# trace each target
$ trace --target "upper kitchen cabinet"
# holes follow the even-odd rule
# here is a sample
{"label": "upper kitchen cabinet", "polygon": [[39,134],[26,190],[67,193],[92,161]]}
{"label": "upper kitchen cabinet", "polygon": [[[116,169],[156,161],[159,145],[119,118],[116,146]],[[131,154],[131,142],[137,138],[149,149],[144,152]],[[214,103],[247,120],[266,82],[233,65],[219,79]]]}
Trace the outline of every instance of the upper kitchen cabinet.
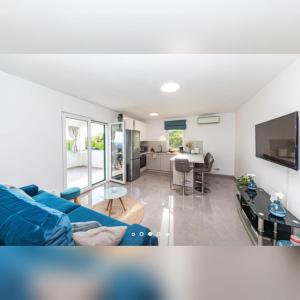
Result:
{"label": "upper kitchen cabinet", "polygon": [[126,116],[124,116],[124,120],[126,129],[129,130],[135,130],[135,120]]}
{"label": "upper kitchen cabinet", "polygon": [[147,133],[146,123],[136,120],[135,121],[135,125],[134,123],[135,130],[141,131],[140,132],[140,140],[143,141],[147,141],[146,135]]}
{"label": "upper kitchen cabinet", "polygon": [[147,141],[147,127],[146,123],[142,122],[143,121],[136,120],[127,116],[124,116],[125,126],[127,130],[135,130],[140,131],[140,141]]}

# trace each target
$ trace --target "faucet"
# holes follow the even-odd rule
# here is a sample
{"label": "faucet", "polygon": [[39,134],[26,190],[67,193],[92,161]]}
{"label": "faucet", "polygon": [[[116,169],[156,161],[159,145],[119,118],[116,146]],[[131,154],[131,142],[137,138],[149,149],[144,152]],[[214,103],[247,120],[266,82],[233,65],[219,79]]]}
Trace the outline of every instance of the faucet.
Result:
{"label": "faucet", "polygon": [[161,149],[157,152],[162,152],[162,145],[158,145],[158,147],[157,145],[158,149]]}

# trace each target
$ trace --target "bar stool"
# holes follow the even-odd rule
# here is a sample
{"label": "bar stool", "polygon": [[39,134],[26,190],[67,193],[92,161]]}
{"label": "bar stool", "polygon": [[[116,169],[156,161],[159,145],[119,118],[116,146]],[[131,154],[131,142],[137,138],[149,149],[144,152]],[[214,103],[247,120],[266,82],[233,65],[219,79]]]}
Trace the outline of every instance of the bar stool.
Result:
{"label": "bar stool", "polygon": [[205,187],[206,182],[205,181],[205,175],[211,172],[213,166],[214,160],[214,158],[211,153],[208,152],[205,157],[204,162],[204,167],[201,171],[202,175],[202,193],[208,192],[209,190],[209,189]]}
{"label": "bar stool", "polygon": [[178,172],[183,173],[183,182],[182,187],[183,195],[190,195],[186,193],[186,188],[185,183],[187,182],[191,182],[188,180],[186,180],[186,174],[190,172],[193,168],[194,167],[191,167],[188,159],[182,159],[176,158],[175,161],[175,170]]}

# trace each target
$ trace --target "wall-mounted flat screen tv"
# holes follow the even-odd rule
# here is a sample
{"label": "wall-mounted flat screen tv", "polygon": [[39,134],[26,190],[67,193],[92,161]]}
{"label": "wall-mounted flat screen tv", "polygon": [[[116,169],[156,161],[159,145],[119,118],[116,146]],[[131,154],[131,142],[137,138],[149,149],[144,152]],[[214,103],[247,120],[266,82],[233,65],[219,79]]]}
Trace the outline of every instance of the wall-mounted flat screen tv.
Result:
{"label": "wall-mounted flat screen tv", "polygon": [[263,159],[282,165],[295,170],[298,170],[299,166],[298,157],[298,131],[299,129],[298,112],[295,112],[263,123],[256,125],[256,156]]}

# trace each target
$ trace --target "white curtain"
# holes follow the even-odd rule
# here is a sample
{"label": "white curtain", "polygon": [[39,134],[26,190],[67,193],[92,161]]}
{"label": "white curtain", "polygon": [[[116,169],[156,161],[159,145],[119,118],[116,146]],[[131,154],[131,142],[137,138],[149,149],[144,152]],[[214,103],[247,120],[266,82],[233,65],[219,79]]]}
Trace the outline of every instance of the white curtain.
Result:
{"label": "white curtain", "polygon": [[77,153],[78,151],[78,142],[79,132],[80,128],[78,127],[73,126],[69,126],[68,129],[70,137],[74,140],[74,143],[72,148],[72,152]]}

